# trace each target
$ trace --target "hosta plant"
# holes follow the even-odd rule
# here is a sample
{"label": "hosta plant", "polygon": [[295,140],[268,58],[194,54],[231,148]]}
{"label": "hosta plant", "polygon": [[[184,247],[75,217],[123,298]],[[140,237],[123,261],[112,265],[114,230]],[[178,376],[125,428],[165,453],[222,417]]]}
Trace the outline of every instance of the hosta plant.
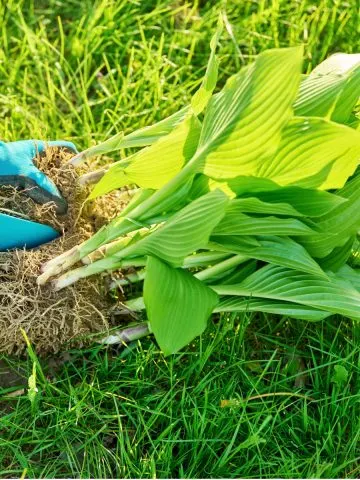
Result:
{"label": "hosta plant", "polygon": [[217,50],[221,31],[220,25],[211,43],[211,53],[203,82],[189,105],[159,123],[124,136],[120,134],[77,155],[72,162],[76,165],[88,157],[130,147],[143,147],[135,153],[103,170],[85,176],[84,181],[97,181],[91,194],[92,199],[131,184],[133,197],[121,215],[88,240],[45,265],[38,284],[44,283],[54,276],[54,289],[64,288],[84,277],[134,266],[131,274],[114,282],[122,286],[133,282],[143,285],[143,296],[127,301],[128,309],[146,310],[147,323],[134,328],[127,339],[151,330],[165,355],[176,352],[204,331],[213,312],[236,312],[259,311],[319,322],[334,313],[360,321],[360,272],[355,263],[357,239],[360,223],[360,175],[356,175],[360,157],[360,132],[357,112],[360,89],[360,55],[335,54],[321,63],[308,75],[302,75],[303,47],[268,50],[257,56],[254,61],[229,78],[222,90],[214,94],[218,70]]}

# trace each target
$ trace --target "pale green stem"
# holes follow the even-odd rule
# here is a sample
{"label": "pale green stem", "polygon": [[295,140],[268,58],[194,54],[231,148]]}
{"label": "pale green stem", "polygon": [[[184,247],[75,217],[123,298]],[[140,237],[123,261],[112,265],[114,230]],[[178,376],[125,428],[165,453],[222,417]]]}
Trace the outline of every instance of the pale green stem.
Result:
{"label": "pale green stem", "polygon": [[78,181],[80,185],[86,185],[93,184],[99,182],[104,175],[110,171],[113,166],[123,165],[124,169],[131,163],[130,158],[128,159],[120,160],[115,163],[114,163],[109,167],[96,170],[87,173],[80,176]]}
{"label": "pale green stem", "polygon": [[206,251],[204,252],[199,252],[195,254],[185,257],[183,265],[184,268],[189,268],[206,267],[213,264],[225,259],[231,256],[231,253],[218,251]]}
{"label": "pale green stem", "polygon": [[137,233],[137,231],[132,232],[127,236],[122,237],[118,240],[109,243],[101,247],[82,259],[82,264],[87,265],[93,263],[98,260],[108,257],[112,256],[110,250],[114,248],[118,251],[126,247],[133,240],[130,236],[131,233]]}
{"label": "pale green stem", "polygon": [[143,266],[147,263],[145,257],[131,258],[127,259],[116,257],[109,257],[90,264],[77,268],[66,273],[53,282],[54,288],[56,290],[60,290],[71,285],[80,279],[105,272],[110,272],[116,270],[134,267],[135,266]]}
{"label": "pale green stem", "polygon": [[84,266],[70,271],[64,274],[57,279],[53,282],[54,288],[57,291],[69,286],[75,283],[79,280],[97,274],[107,271],[108,272],[119,269],[124,267],[123,263],[121,258],[117,257],[108,257],[93,263]]}
{"label": "pale green stem", "polygon": [[150,228],[142,228],[142,229],[131,232],[125,237],[121,237],[120,239],[106,244],[101,247],[82,259],[82,263],[89,264],[103,258],[112,256],[127,246],[133,239],[134,235],[139,235],[139,239],[141,239],[148,235],[151,231]]}
{"label": "pale green stem", "polygon": [[200,280],[204,281],[217,276],[246,261],[250,258],[246,256],[239,254],[215,265],[196,273],[194,276]]}
{"label": "pale green stem", "polygon": [[[88,240],[44,264],[42,268],[42,273],[37,280],[38,285],[44,285],[50,278],[59,274],[66,270],[86,256],[96,250],[101,244],[106,244],[114,238],[110,234],[113,224],[122,223],[122,229],[118,226],[117,228],[118,236],[128,234],[144,227],[144,221],[142,225],[134,221],[129,217],[122,218],[120,223],[118,218],[114,220],[107,225],[103,227],[92,237]],[[147,190],[140,192],[139,198],[132,202],[133,206],[145,196],[146,198],[153,193]],[[149,220],[148,228],[153,223],[159,221],[159,218]],[[127,213],[131,208],[130,203],[124,212]]]}
{"label": "pale green stem", "polygon": [[99,340],[98,343],[109,345],[116,344],[120,343],[127,344],[133,341],[138,340],[150,334],[151,330],[149,322],[143,322],[136,325],[128,327],[124,329],[116,331],[112,334]]}
{"label": "pale green stem", "polygon": [[108,171],[105,169],[100,169],[84,174],[79,177],[78,181],[80,185],[89,185],[97,183],[105,174]]}
{"label": "pale green stem", "polygon": [[[136,243],[130,245],[112,256],[103,258],[94,262],[70,271],[61,276],[53,282],[54,288],[58,291],[75,283],[79,280],[105,271],[110,272],[124,267],[124,259],[132,255],[136,258],[137,247]],[[131,258],[127,260],[131,262]]]}
{"label": "pale green stem", "polygon": [[124,132],[120,132],[109,139],[97,145],[91,147],[75,155],[68,163],[74,166],[77,166],[87,159],[97,155],[102,155],[116,150],[120,148],[123,142],[124,136]]}
{"label": "pale green stem", "polygon": [[[247,260],[248,258],[241,255],[238,255],[223,262],[218,263],[207,268],[202,271],[195,274],[196,277],[202,280],[209,278],[224,272],[229,269]],[[145,279],[146,269],[125,275],[124,278],[113,280],[110,285],[110,290],[128,285],[132,283],[137,283]],[[204,262],[205,256],[199,258],[199,255],[192,255],[185,258],[182,268],[194,268],[204,266]],[[212,257],[212,263],[216,260],[223,259],[227,255],[215,253],[217,254]],[[208,255],[208,260],[210,259],[210,255]]]}
{"label": "pale green stem", "polygon": [[238,286],[239,285],[211,285],[210,288],[211,288],[217,293],[220,295],[224,295],[226,296],[230,295],[241,296],[249,296],[249,292],[247,290],[241,291]]}
{"label": "pale green stem", "polygon": [[124,304],[128,309],[134,312],[139,311],[137,312],[144,310],[145,308],[144,298],[142,296],[126,301]]}
{"label": "pale green stem", "polygon": [[98,249],[94,251],[86,257],[84,257],[82,261],[85,265],[96,261],[105,257],[113,256],[127,246],[132,239],[135,235],[139,235],[139,240],[145,237],[151,233],[154,229],[150,228],[155,225],[157,226],[161,224],[167,220],[168,216],[163,216],[152,219],[149,223],[149,227],[140,229],[129,233],[128,237],[122,237],[118,240],[105,244]]}
{"label": "pale green stem", "polygon": [[144,280],[145,278],[146,273],[146,269],[145,269],[132,273],[127,274],[122,278],[114,280],[111,283],[109,289],[112,290],[118,287],[122,287],[130,284],[137,283]]}
{"label": "pale green stem", "polygon": [[[79,250],[81,246],[76,246],[49,262],[43,266],[43,273],[38,277],[37,281],[38,285],[42,285],[46,283],[50,277],[56,276],[69,268],[97,248],[97,240],[93,237],[82,245],[83,249]],[[138,228],[134,223],[124,218],[122,234],[125,235]],[[106,235],[106,226],[105,229],[98,232],[98,233],[102,232],[105,237]]]}
{"label": "pale green stem", "polygon": [[[202,154],[201,150],[191,161],[186,164],[182,170],[165,185],[143,201],[139,201],[138,205],[131,209],[131,216],[124,217],[120,217],[101,229],[92,237],[79,246],[75,247],[69,251],[52,260],[45,265],[43,274],[38,280],[39,285],[45,283],[50,277],[58,274],[66,270],[86,256],[104,244],[112,241],[120,236],[135,230],[136,223],[140,221],[144,221],[151,216],[156,215],[156,207],[169,196],[176,193],[183,183],[192,177],[197,171]],[[126,210],[122,215],[128,214]],[[138,228],[144,226],[138,224]]]}
{"label": "pale green stem", "polygon": [[[189,256],[184,259],[183,268],[191,268],[206,267],[213,264],[225,259],[231,255],[229,253],[219,252],[201,252]],[[147,257],[142,257],[130,258],[122,261],[123,268],[128,267],[141,267],[146,265],[147,261]]]}

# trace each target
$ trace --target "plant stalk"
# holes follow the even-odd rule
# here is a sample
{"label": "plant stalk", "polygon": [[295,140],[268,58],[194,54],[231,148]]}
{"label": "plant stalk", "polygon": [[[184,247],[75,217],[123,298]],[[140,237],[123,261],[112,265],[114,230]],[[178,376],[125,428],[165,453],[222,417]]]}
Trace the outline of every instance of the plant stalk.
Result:
{"label": "plant stalk", "polygon": [[205,281],[203,280],[208,280],[221,274],[242,263],[246,262],[250,258],[244,255],[238,254],[224,261],[203,270],[193,275],[200,280]]}
{"label": "plant stalk", "polygon": [[[131,215],[126,217],[122,216],[114,220],[109,224],[101,229],[94,236],[88,240],[50,261],[44,266],[43,273],[38,279],[38,285],[46,283],[50,277],[60,274],[104,244],[109,243],[120,236],[135,230],[137,222],[141,221],[143,222],[151,216],[162,213],[163,208],[162,203],[166,198],[178,192],[183,184],[191,178],[197,171],[202,154],[200,151],[186,164],[182,170],[165,185],[160,189],[151,194],[143,202],[139,201],[138,205],[131,209]],[[138,224],[138,228],[144,226]]]}
{"label": "plant stalk", "polygon": [[105,174],[108,171],[105,169],[100,169],[81,175],[83,176],[80,176],[78,181],[80,185],[85,186],[85,185],[89,185],[97,183]]}
{"label": "plant stalk", "polygon": [[[211,266],[196,274],[194,276],[202,280],[210,278],[226,271],[226,270],[246,261],[247,257],[238,254],[237,256]],[[144,280],[146,275],[146,269],[143,269],[134,273],[130,273],[124,276],[124,278],[117,279],[112,281],[109,288],[110,290],[128,285],[133,283],[137,283]],[[207,265],[204,265],[204,259],[207,257],[203,257],[201,253],[197,255],[192,255],[185,258],[182,268],[194,268],[203,266],[207,266],[211,257],[212,256],[208,255],[208,261]],[[212,265],[215,260],[223,259],[227,255],[216,253],[211,260]],[[198,263],[195,262],[197,258]]]}
{"label": "plant stalk", "polygon": [[111,283],[109,289],[112,290],[118,287],[122,287],[131,284],[140,282],[144,280],[145,278],[146,273],[146,269],[142,269],[142,270],[132,273],[127,274],[122,278],[114,280]]}
{"label": "plant stalk", "polygon": [[[195,277],[202,281],[207,280],[227,271],[228,270],[246,261],[250,258],[240,254],[232,257],[224,261],[203,270],[194,274],[194,278]],[[143,297],[138,297],[130,300],[124,303],[129,310],[136,311],[140,311],[145,309],[145,306]],[[217,293],[224,295],[232,295],[235,293],[227,293],[231,291],[231,286],[223,285],[217,286],[209,285],[209,288],[213,289]]]}
{"label": "plant stalk", "polygon": [[127,344],[134,341],[142,338],[149,335],[151,331],[149,322],[143,322],[136,325],[132,326],[126,328],[115,332],[107,337],[105,337],[97,342],[108,345],[118,344],[117,343]]}

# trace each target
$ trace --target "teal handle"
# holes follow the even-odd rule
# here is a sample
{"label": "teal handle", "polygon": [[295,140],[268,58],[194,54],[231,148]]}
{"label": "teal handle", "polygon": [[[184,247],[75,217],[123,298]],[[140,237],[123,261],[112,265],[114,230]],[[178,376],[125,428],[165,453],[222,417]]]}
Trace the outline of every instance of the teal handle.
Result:
{"label": "teal handle", "polygon": [[49,226],[0,213],[0,251],[4,251],[16,248],[33,248],[49,242],[59,237],[59,232]]}

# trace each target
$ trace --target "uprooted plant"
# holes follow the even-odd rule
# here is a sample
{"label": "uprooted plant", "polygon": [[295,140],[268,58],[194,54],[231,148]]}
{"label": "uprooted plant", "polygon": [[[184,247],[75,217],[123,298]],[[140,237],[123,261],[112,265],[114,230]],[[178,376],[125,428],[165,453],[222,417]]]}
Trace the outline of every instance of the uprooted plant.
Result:
{"label": "uprooted plant", "polygon": [[[221,30],[220,25],[211,43],[211,54],[204,79],[190,105],[159,123],[126,136],[120,134],[77,155],[71,161],[75,165],[92,156],[130,147],[146,147],[107,168],[85,176],[83,182],[97,181],[90,198],[95,198],[126,185],[135,185],[132,199],[121,215],[84,242],[45,264],[38,280],[40,285],[57,275],[53,288],[61,289],[91,275],[119,270],[124,266],[134,265],[134,271],[113,284],[125,285],[134,282],[143,282],[143,297],[130,300],[126,304],[129,309],[146,309],[148,323],[139,325],[129,336],[153,332],[164,354],[176,352],[205,330],[211,312],[228,312],[263,311],[316,322],[336,313],[360,321],[360,271],[351,264],[360,224],[360,175],[356,174],[360,156],[360,134],[357,110],[360,88],[360,55],[336,54],[319,65],[308,75],[301,76],[303,47],[268,50],[257,56],[255,61],[230,78],[219,93],[213,94],[216,85],[218,66],[216,50]],[[80,260],[86,265],[70,270]]]}

